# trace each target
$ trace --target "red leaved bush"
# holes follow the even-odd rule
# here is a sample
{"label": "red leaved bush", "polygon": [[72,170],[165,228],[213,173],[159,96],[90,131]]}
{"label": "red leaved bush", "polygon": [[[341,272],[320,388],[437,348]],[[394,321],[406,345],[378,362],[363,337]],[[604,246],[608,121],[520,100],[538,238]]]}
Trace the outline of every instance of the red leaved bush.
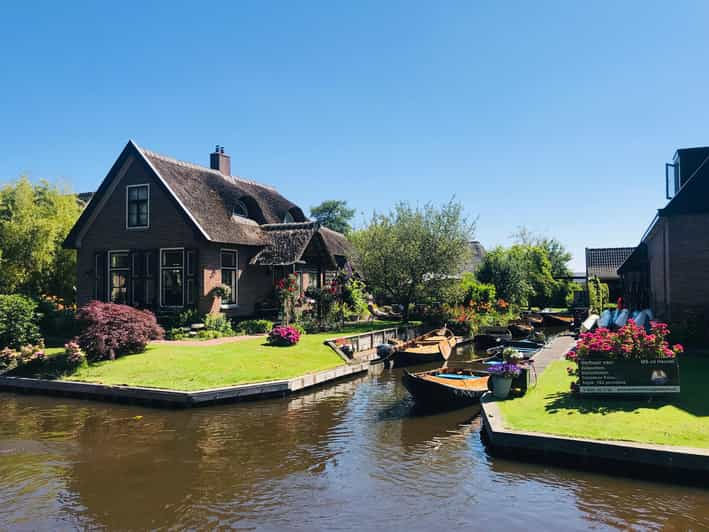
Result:
{"label": "red leaved bush", "polygon": [[163,338],[164,330],[159,326],[153,313],[146,310],[141,310],[125,305],[92,301],[78,311],[76,318],[82,322],[82,331],[78,338],[78,343],[91,360],[112,360],[122,355],[138,353],[144,351],[146,346],[149,341]]}

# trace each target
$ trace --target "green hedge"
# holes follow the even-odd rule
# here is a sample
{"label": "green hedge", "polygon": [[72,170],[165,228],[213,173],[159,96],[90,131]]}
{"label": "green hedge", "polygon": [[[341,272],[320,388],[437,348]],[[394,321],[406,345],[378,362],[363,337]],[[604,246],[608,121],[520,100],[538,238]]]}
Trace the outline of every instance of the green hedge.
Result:
{"label": "green hedge", "polygon": [[40,335],[38,323],[39,317],[36,311],[38,304],[29,298],[18,295],[0,295],[0,348],[7,347],[18,349],[22,346],[38,342]]}

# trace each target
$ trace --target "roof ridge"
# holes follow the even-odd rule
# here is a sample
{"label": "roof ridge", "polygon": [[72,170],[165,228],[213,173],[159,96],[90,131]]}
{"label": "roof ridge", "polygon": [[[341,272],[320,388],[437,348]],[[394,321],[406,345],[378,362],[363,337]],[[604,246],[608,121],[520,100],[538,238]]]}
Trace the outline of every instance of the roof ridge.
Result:
{"label": "roof ridge", "polygon": [[309,220],[311,221],[295,222],[272,223],[262,224],[259,226],[266,229],[287,229],[310,228],[314,228],[318,226],[318,221]]}
{"label": "roof ridge", "polygon": [[147,149],[136,144],[138,148],[144,155],[154,157],[173,164],[202,171],[206,171],[219,176],[226,180],[231,180],[272,190],[278,192],[274,186],[265,184],[249,179],[238,176],[226,175],[219,171],[211,168],[194,163],[184,161],[162,154]]}

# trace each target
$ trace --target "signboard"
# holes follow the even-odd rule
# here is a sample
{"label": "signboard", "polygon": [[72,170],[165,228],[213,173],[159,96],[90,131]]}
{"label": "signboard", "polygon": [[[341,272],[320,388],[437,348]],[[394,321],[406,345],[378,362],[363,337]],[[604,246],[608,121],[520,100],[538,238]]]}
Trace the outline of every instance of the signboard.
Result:
{"label": "signboard", "polygon": [[579,373],[580,377],[579,390],[580,394],[627,394],[648,395],[680,393],[679,370],[677,359],[667,359],[631,360],[579,360]]}

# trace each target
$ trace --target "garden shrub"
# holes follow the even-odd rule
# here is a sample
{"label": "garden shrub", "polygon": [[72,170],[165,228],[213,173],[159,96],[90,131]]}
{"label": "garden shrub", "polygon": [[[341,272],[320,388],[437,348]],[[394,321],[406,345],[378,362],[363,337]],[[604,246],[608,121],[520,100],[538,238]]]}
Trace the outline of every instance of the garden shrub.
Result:
{"label": "garden shrub", "polygon": [[193,324],[203,322],[204,316],[196,309],[187,309],[178,313],[161,314],[157,317],[160,325],[166,330],[175,329],[185,327],[189,327]]}
{"label": "garden shrub", "polygon": [[37,345],[30,344],[22,346],[18,351],[7,347],[0,351],[0,373],[4,373],[19,368],[27,368],[34,369],[41,365],[46,360],[45,347],[42,340]]}
{"label": "garden shrub", "polygon": [[91,360],[97,360],[114,359],[122,355],[138,353],[144,351],[148,341],[164,338],[164,330],[159,326],[153,313],[146,310],[141,310],[125,305],[92,301],[78,311],[77,316],[82,325],[82,331],[78,338],[78,343]]}
{"label": "garden shrub", "polygon": [[609,302],[609,288],[607,284],[601,283],[598,277],[593,276],[588,279],[588,293],[590,310],[594,313],[600,314],[601,312]]}
{"label": "garden shrub", "polygon": [[246,333],[250,335],[268,333],[272,330],[274,325],[272,321],[260,319],[261,320],[247,320],[243,321],[238,324],[238,328]]}
{"label": "garden shrub", "polygon": [[209,314],[205,316],[204,323],[206,330],[219,332],[223,336],[234,336],[234,331],[230,321],[224,313],[217,313],[215,314]]}
{"label": "garden shrub", "polygon": [[18,295],[0,295],[0,347],[8,347],[17,349],[24,345],[32,344],[36,342],[40,339],[40,334],[38,324],[39,316],[36,311],[37,306],[35,302],[26,297]]}
{"label": "garden shrub", "polygon": [[87,358],[85,353],[81,349],[80,345],[74,340],[66,343],[64,355],[67,369],[74,369],[87,363]]}
{"label": "garden shrub", "polygon": [[39,300],[37,310],[39,317],[39,325],[41,336],[47,341],[53,343],[60,343],[65,342],[79,334],[75,305],[66,304],[60,297],[48,295],[42,295]]}
{"label": "garden shrub", "polygon": [[292,326],[275,326],[268,335],[268,340],[271,345],[280,346],[291,346],[297,344],[300,339],[300,334],[296,328]]}

